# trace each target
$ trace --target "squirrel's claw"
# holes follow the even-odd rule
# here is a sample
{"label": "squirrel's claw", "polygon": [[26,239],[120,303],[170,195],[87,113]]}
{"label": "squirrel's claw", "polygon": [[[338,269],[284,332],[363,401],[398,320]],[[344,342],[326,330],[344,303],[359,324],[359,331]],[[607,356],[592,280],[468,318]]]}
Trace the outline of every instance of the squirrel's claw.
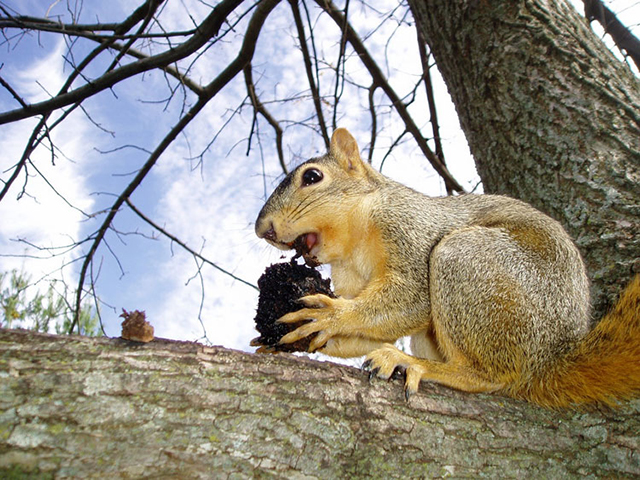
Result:
{"label": "squirrel's claw", "polygon": [[370,372],[370,379],[376,377],[387,380],[391,378],[398,365],[388,360],[384,354],[378,356],[377,354],[384,351],[389,347],[395,349],[392,345],[385,344],[383,347],[370,353],[366,358],[363,367]]}
{"label": "squirrel's claw", "polygon": [[364,360],[366,361],[362,364],[361,369],[363,372],[368,373],[368,381],[371,383],[373,379],[377,376],[379,372],[379,368],[371,368],[372,363],[371,360]]}
{"label": "squirrel's claw", "polygon": [[[318,331],[311,328],[307,326],[313,326],[315,322],[311,322],[301,326],[285,335],[280,339],[279,344],[284,344],[293,343],[304,338]],[[309,346],[309,350],[311,350],[311,343]],[[290,323],[285,321],[280,323]]]}
{"label": "squirrel's claw", "polygon": [[422,375],[420,369],[416,365],[412,364],[412,357],[400,351],[394,346],[390,344],[385,344],[384,346],[368,354],[362,368],[369,371],[369,378],[378,377],[389,381],[404,376],[405,379],[404,392],[405,399],[408,401],[411,396],[417,392]]}
{"label": "squirrel's claw", "polygon": [[274,322],[278,324],[295,323],[299,322],[313,318],[313,317],[306,313],[309,309],[303,309],[294,312],[288,313],[284,315]]}
{"label": "squirrel's claw", "polygon": [[292,343],[307,337],[314,333],[319,333],[311,342],[309,346],[308,351],[312,352],[323,347],[331,337],[336,335],[329,331],[328,320],[322,318],[321,309],[304,309],[287,314],[277,320],[277,323],[296,323],[303,320],[314,319],[316,320],[300,326],[282,337],[278,343],[283,344]]}
{"label": "squirrel's claw", "polygon": [[404,393],[405,401],[408,402],[409,402],[410,398],[415,392],[413,392],[405,385],[404,389]]}
{"label": "squirrel's claw", "polygon": [[326,295],[319,294],[302,297],[295,301],[305,308],[286,314],[276,320],[276,323],[296,323],[305,320],[314,319],[319,320],[330,315],[335,308],[334,305],[336,300]]}

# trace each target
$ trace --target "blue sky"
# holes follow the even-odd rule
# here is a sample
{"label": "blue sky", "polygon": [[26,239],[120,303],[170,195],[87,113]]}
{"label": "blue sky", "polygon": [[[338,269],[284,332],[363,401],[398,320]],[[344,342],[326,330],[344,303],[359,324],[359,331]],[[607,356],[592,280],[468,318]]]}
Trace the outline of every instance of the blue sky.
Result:
{"label": "blue sky", "polygon": [[[59,153],[53,166],[50,152],[40,148],[34,156],[36,166],[74,208],[70,207],[36,175],[28,178],[27,195],[16,201],[23,182],[18,182],[0,205],[0,270],[23,269],[44,288],[48,281],[61,278],[74,287],[79,267],[76,261],[60,269],[86,251],[88,245],[55,257],[29,247],[19,238],[43,247],[64,246],[93,232],[104,217],[99,212],[109,206],[149,155],[182,113],[181,91],[168,103],[167,79],[153,71],[99,94],[84,104],[91,119],[78,110],[52,136]],[[247,139],[251,128],[252,110],[248,107],[237,110],[247,97],[241,75],[220,93],[160,159],[157,165],[130,200],[150,218],[213,262],[254,284],[267,265],[279,261],[282,254],[255,237],[252,224],[266,197],[282,177],[266,122],[259,122],[260,145],[255,138],[247,155]],[[97,287],[106,334],[119,336],[121,308],[145,310],[159,337],[190,340],[201,339],[205,332],[210,343],[249,351],[258,292],[205,265],[200,271],[193,257],[140,221],[134,214],[125,209],[116,216],[114,228],[96,257]],[[59,37],[48,34],[32,34],[5,43],[0,49],[0,74],[30,102],[41,100],[60,86],[70,71],[63,59],[69,48]],[[286,1],[271,14],[260,36],[253,73],[263,100],[297,95],[304,90],[303,70]],[[391,21],[368,38],[370,52],[382,61],[386,47],[390,53],[385,67],[393,85],[402,96],[410,91],[420,70],[412,27],[397,29]],[[277,118],[286,120],[285,157],[290,166],[324,151],[321,139],[299,123],[311,114],[311,100],[302,99],[284,104],[267,104]],[[435,78],[445,152],[452,173],[469,190],[479,182],[444,84]],[[418,151],[409,142],[396,150],[385,163],[384,173],[430,195],[444,195],[443,185]],[[206,85],[237,53],[244,27],[242,22],[224,43],[207,50],[194,64],[190,77]],[[339,125],[350,129],[365,149],[370,126],[366,106],[366,92],[349,87],[341,101]],[[17,160],[35,122],[34,118],[0,128],[0,175],[6,180],[8,170]],[[167,30],[192,28],[190,16],[198,20],[210,12],[206,6],[194,0],[168,0],[159,18]],[[133,2],[85,0],[79,22],[117,21],[126,17]],[[66,2],[23,0],[2,3],[29,15],[68,18]],[[314,30],[318,47],[329,61],[336,58],[337,29],[325,19],[319,19]],[[395,116],[382,117],[380,138],[373,164],[378,167],[388,144],[401,127]],[[359,8],[351,18],[362,36],[373,31],[380,18],[374,11]],[[428,136],[429,128],[421,88],[413,110]],[[5,90],[0,90],[0,109],[5,112],[18,106]],[[350,77],[367,84],[366,75],[356,62],[349,62]],[[77,59],[93,45],[83,41],[73,47]],[[333,82],[329,71],[320,77],[327,91]],[[106,66],[106,60],[90,71],[95,74]],[[186,93],[186,103],[194,103],[193,95]],[[206,149],[217,133],[216,141]]]}

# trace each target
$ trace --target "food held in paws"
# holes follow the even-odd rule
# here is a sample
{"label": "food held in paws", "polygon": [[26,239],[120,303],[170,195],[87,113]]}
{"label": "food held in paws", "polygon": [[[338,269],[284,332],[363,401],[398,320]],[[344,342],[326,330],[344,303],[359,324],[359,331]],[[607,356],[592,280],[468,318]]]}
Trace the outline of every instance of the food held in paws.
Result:
{"label": "food held in paws", "polygon": [[255,318],[256,328],[261,335],[252,341],[251,346],[259,346],[258,352],[270,352],[283,351],[287,352],[300,351],[307,351],[309,344],[316,334],[311,335],[291,344],[279,344],[280,339],[286,334],[312,319],[292,324],[280,324],[275,322],[285,314],[299,310],[304,307],[297,301],[302,297],[315,294],[324,294],[336,298],[331,290],[329,279],[323,279],[319,272],[305,265],[299,265],[294,261],[270,265],[258,281],[258,286],[260,291],[257,314]]}

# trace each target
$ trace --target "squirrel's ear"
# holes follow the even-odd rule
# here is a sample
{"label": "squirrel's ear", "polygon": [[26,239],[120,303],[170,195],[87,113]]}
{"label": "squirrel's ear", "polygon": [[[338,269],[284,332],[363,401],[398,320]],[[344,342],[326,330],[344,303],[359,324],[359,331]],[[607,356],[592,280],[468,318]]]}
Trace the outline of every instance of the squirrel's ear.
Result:
{"label": "squirrel's ear", "polygon": [[330,153],[340,164],[345,170],[358,170],[362,163],[359,152],[359,148],[355,139],[347,129],[343,128],[339,128],[334,131],[331,140],[330,149]]}

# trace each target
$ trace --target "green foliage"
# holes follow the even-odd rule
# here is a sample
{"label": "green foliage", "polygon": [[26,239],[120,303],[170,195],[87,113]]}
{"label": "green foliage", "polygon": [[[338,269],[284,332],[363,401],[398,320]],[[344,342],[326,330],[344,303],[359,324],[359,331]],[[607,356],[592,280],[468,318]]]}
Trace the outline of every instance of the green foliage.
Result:
{"label": "green foliage", "polygon": [[[30,283],[30,279],[25,273],[14,270],[10,272],[0,273],[0,327],[9,328],[26,328],[41,332],[49,332],[54,331],[59,334],[69,333],[73,317],[72,311],[64,295],[56,291],[51,283],[45,294],[35,289]],[[101,336],[98,314],[90,304],[83,304],[80,314],[80,333],[89,336]]]}

